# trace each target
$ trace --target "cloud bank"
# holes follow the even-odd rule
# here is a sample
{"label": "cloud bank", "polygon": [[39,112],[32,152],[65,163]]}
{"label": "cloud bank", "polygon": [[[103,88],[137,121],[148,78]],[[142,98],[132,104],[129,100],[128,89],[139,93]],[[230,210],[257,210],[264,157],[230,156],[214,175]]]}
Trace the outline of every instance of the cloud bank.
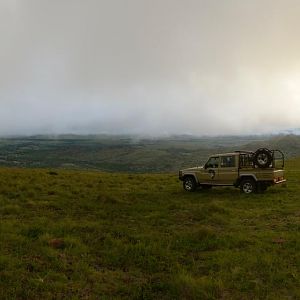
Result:
{"label": "cloud bank", "polygon": [[300,126],[300,18],[300,2],[291,0],[286,1],[194,0],[84,0],[2,0],[0,4],[0,35],[1,39],[0,60],[0,134],[73,133],[109,133],[160,134],[236,134],[263,133]]}

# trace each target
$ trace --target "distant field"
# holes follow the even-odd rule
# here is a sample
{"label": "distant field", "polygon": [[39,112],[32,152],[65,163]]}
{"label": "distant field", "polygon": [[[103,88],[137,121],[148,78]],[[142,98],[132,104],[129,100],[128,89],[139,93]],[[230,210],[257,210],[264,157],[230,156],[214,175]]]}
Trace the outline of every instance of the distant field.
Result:
{"label": "distant field", "polygon": [[217,153],[238,150],[255,150],[261,147],[268,147],[282,150],[288,158],[300,156],[300,136],[292,135],[264,136],[231,136],[209,137],[177,136],[161,138],[145,138],[130,136],[83,136],[44,136],[24,137],[0,139],[0,166],[40,168],[56,168],[118,172],[142,173],[175,172],[180,168],[203,164],[212,153]]}
{"label": "distant field", "polygon": [[0,168],[0,299],[300,299],[300,159],[289,161],[287,167],[288,186],[270,188],[265,194],[245,195],[233,188],[215,188],[209,191],[184,192],[175,174],[124,174],[61,170]]}

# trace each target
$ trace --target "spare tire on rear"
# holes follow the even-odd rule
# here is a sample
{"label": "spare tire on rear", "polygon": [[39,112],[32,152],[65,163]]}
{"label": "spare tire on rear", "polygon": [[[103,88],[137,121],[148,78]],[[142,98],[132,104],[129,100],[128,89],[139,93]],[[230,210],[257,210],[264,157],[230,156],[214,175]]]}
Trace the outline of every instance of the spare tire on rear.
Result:
{"label": "spare tire on rear", "polygon": [[260,148],[254,153],[253,160],[254,164],[256,165],[260,168],[266,168],[270,166],[272,162],[272,153],[269,149],[265,148]]}

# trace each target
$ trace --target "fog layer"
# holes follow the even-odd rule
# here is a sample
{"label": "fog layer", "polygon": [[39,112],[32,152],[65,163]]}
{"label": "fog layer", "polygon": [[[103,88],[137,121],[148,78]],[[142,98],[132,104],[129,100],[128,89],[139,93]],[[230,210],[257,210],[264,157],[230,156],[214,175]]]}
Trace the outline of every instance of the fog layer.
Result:
{"label": "fog layer", "polygon": [[300,1],[278,1],[255,0],[251,1],[231,0],[222,1],[176,0],[1,0],[0,5],[0,134],[80,133],[191,134],[241,134],[270,132],[300,126]]}

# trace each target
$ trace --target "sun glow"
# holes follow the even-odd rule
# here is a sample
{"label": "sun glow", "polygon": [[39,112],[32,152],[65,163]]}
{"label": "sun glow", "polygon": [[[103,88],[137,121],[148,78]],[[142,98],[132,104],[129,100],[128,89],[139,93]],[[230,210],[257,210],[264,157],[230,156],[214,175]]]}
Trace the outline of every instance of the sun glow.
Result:
{"label": "sun glow", "polygon": [[300,109],[300,74],[298,75],[289,77],[284,80],[284,86],[288,96],[290,104],[292,104],[294,109],[296,109],[298,112]]}

